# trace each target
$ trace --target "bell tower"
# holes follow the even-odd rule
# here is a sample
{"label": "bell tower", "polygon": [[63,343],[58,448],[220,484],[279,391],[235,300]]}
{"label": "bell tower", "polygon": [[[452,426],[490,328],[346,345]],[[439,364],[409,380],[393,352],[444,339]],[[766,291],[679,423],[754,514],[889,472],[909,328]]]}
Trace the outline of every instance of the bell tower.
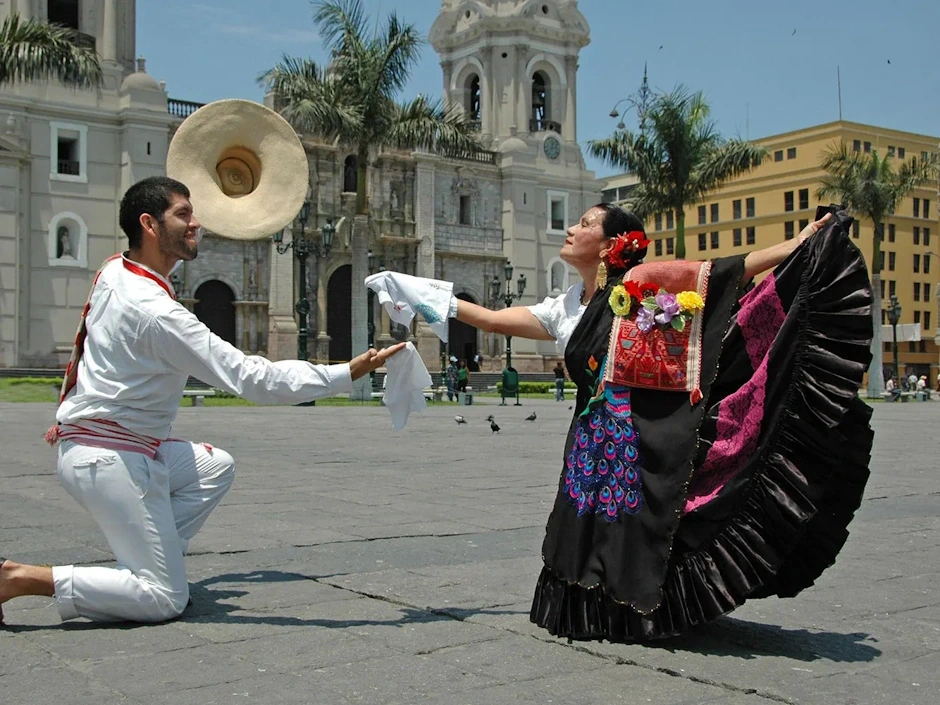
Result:
{"label": "bell tower", "polygon": [[569,143],[576,142],[576,76],[579,51],[591,40],[588,25],[575,0],[443,0],[441,12],[430,31],[430,42],[441,57],[446,101],[461,107],[478,125],[485,144],[496,150],[509,137],[537,136],[545,132],[553,132]]}

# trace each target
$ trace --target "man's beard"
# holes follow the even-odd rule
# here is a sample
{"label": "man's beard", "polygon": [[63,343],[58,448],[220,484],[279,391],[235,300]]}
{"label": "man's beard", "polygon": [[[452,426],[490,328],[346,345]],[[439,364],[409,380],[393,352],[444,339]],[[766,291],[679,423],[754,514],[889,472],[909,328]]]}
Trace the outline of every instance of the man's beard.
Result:
{"label": "man's beard", "polygon": [[198,251],[198,243],[194,241],[190,244],[186,237],[186,231],[177,236],[168,233],[165,228],[161,228],[159,235],[158,246],[162,255],[168,259],[176,259],[186,261],[192,261],[197,257]]}

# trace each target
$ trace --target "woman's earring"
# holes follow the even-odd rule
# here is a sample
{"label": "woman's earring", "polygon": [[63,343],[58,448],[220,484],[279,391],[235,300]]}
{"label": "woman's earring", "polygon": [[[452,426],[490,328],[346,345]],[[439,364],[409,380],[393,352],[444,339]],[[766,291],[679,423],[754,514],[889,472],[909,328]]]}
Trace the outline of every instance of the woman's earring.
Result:
{"label": "woman's earring", "polygon": [[597,288],[602,289],[606,287],[608,275],[607,268],[605,262],[601,261],[598,267],[597,271],[596,280],[596,284]]}

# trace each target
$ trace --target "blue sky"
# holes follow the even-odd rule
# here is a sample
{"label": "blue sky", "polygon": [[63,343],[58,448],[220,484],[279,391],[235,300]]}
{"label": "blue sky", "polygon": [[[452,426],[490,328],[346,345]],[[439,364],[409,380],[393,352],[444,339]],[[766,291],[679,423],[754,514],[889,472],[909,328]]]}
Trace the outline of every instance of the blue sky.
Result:
{"label": "blue sky", "polygon": [[[935,0],[790,0],[785,3],[762,0],[581,0],[579,6],[592,28],[592,43],[582,50],[578,81],[578,140],[584,141],[609,135],[617,122],[607,115],[615,102],[637,90],[646,60],[652,88],[667,90],[680,83],[705,93],[723,135],[756,138],[838,119],[836,67],[841,69],[843,119],[940,137],[940,72],[937,68],[940,3]],[[309,0],[137,0],[137,49],[154,78],[166,80],[170,97],[203,102],[233,97],[260,100],[263,94],[255,78],[286,54],[322,60],[325,54],[312,21]],[[440,0],[409,0],[406,4],[386,0],[364,0],[373,18],[395,7],[403,19],[415,24],[425,36],[440,9]],[[442,94],[442,80],[437,54],[428,45],[403,96]],[[599,177],[613,172],[606,165],[587,159]],[[626,120],[632,127],[636,120],[631,114]]]}

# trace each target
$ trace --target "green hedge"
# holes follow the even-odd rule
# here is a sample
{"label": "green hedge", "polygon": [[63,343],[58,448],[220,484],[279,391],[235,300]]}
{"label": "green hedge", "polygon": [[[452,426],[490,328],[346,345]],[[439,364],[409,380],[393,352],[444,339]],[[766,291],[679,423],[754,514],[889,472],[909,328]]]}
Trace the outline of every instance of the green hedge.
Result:
{"label": "green hedge", "polygon": [[[519,382],[519,393],[525,393],[546,394],[555,392],[555,382]],[[566,382],[565,387],[566,390],[575,390],[576,386],[570,382]],[[502,382],[497,382],[496,390],[502,392]]]}
{"label": "green hedge", "polygon": [[44,385],[61,386],[63,379],[60,377],[23,377],[19,378],[7,378],[6,381],[9,386],[28,385],[34,385],[39,384]]}

